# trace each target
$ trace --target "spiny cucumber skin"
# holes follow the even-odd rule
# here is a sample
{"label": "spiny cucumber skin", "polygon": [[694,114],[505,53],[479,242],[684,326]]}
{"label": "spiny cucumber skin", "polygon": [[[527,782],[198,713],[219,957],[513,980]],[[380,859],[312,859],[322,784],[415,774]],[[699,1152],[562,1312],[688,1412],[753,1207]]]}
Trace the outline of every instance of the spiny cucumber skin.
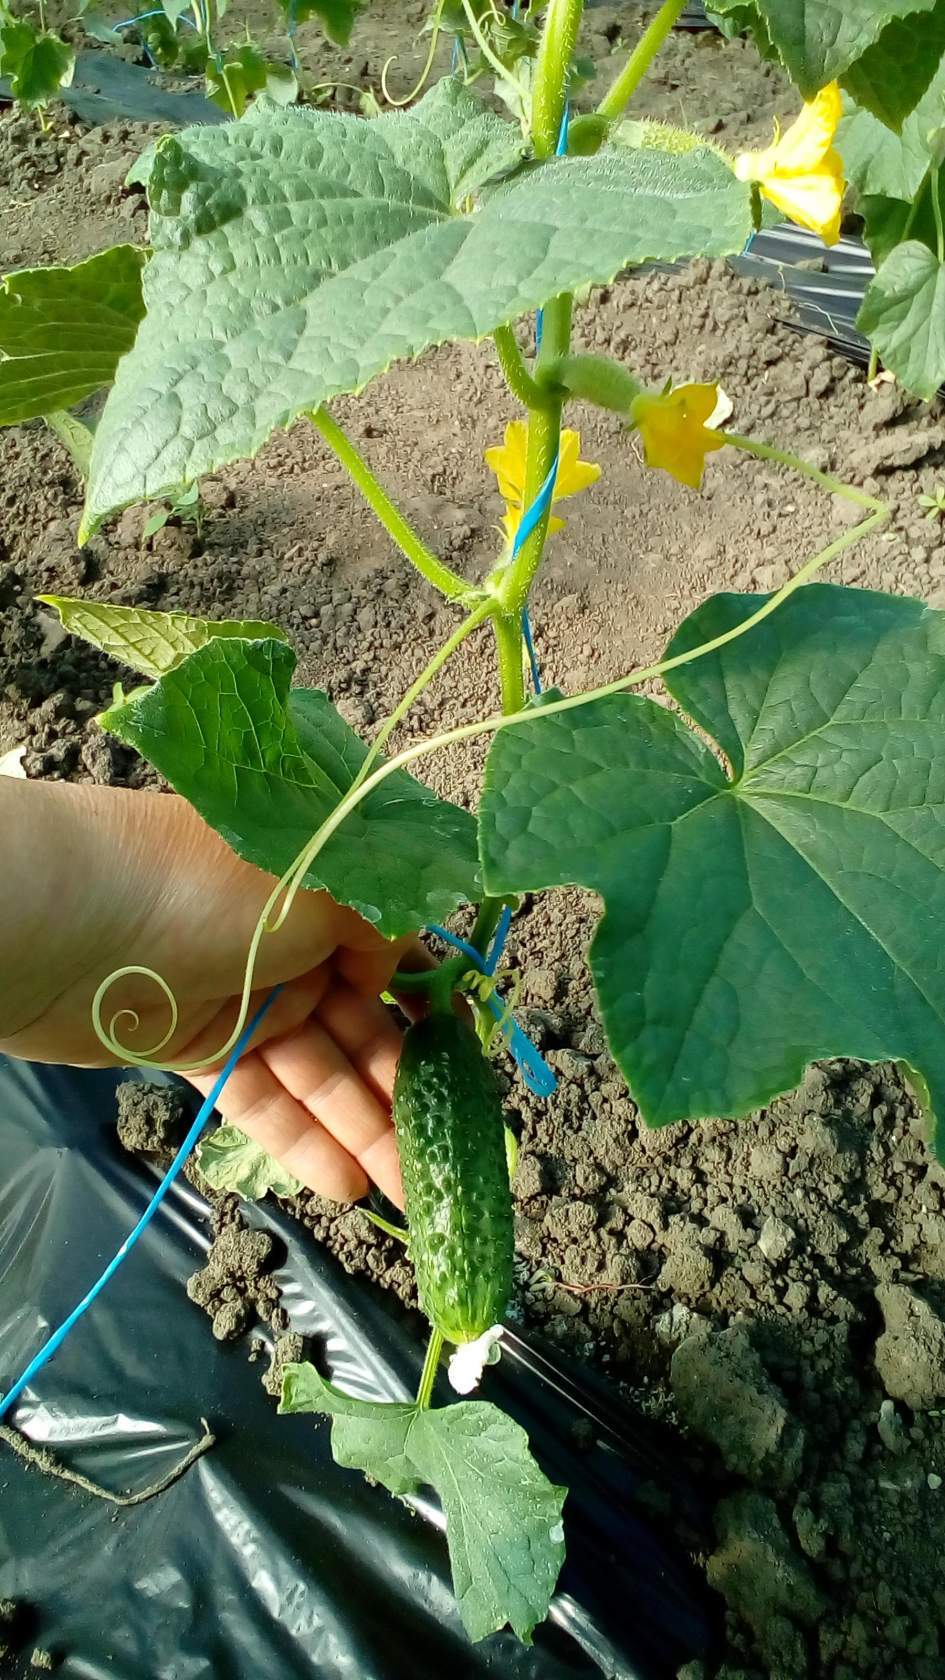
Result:
{"label": "spiny cucumber skin", "polygon": [[503,1109],[493,1069],[483,1054],[474,1031],[455,1016],[435,1014],[411,1027],[405,1037],[394,1087],[393,1112],[403,1178],[410,1247],[421,1305],[433,1325],[449,1342],[460,1345],[475,1339],[502,1320],[512,1290],[513,1216],[505,1147]]}

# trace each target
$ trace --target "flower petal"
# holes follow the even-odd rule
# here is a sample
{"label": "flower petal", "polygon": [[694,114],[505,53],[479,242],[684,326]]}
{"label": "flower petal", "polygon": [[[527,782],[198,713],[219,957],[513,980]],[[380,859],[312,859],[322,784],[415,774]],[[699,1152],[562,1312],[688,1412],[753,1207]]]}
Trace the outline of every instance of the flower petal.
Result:
{"label": "flower petal", "polygon": [[598,465],[580,460],[580,433],[571,429],[564,429],[561,434],[559,465],[554,488],[554,501],[557,502],[591,487],[600,478],[600,469]]}
{"label": "flower petal", "polygon": [[497,477],[499,492],[507,503],[521,502],[524,490],[527,442],[527,423],[521,420],[513,420],[506,425],[504,445],[491,447],[484,452],[484,460]]}
{"label": "flower petal", "polygon": [[839,240],[844,181],[842,163],[837,152],[830,152],[819,169],[806,174],[778,175],[769,177],[761,186],[762,194],[780,210],[800,225],[818,234],[828,246]]}
{"label": "flower petal", "polygon": [[717,386],[710,384],[693,383],[679,387],[665,395],[645,394],[635,400],[630,412],[642,436],[646,465],[667,471],[679,482],[697,490],[701,485],[706,455],[725,446],[725,436],[706,427],[705,422],[714,411],[718,400]]}
{"label": "flower petal", "polygon": [[836,82],[832,82],[818,93],[812,101],[805,103],[799,115],[774,146],[777,171],[808,172],[816,169],[830,150],[842,112],[841,92]]}
{"label": "flower petal", "polygon": [[459,1346],[450,1358],[448,1366],[449,1381],[455,1391],[464,1395],[473,1392],[478,1385],[485,1365],[495,1363],[498,1352],[498,1344],[503,1334],[503,1327],[499,1324],[489,1329],[476,1340]]}

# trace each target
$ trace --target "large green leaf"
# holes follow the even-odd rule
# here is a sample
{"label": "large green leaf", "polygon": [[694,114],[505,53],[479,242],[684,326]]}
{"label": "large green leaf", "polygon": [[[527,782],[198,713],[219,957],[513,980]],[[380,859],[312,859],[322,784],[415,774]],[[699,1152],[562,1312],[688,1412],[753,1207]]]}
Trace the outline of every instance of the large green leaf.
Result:
{"label": "large green leaf", "polygon": [[260,621],[209,621],[178,612],[160,612],[126,607],[87,599],[40,595],[35,598],[56,611],[65,629],[147,677],[157,679],[174,669],[186,658],[212,640],[222,638],[287,640],[279,627]]}
{"label": "large green leaf", "polygon": [[0,282],[0,424],[14,424],[70,407],[112,381],[120,358],[131,349],[144,310],[140,277],[146,253],[134,246],[117,246],[74,266],[23,270],[8,274]]}
{"label": "large green leaf", "polygon": [[928,169],[930,158],[929,134],[941,125],[945,108],[945,64],[944,60],[938,64],[929,87],[915,108],[903,121],[900,134],[894,133],[867,110],[847,108],[838,129],[836,143],[842,157],[847,180],[863,195],[880,195],[911,201]]}
{"label": "large green leaf", "polygon": [[440,1409],[362,1401],[346,1396],[322,1379],[310,1364],[286,1366],[281,1412],[314,1412],[332,1417],[332,1452],[338,1464],[362,1470],[399,1496],[416,1492],[422,1484],[433,1487],[443,1506],[456,1601],[468,1636],[476,1642],[509,1623],[521,1640],[530,1644],[532,1630],[547,1613],[565,1551],[561,1516],[566,1490],[549,1482],[530,1456],[526,1432],[490,1403],[466,1402]]}
{"label": "large green leaf", "polygon": [[810,99],[828,83],[842,75],[876,42],[891,21],[914,13],[930,11],[936,0],[755,0],[788,73],[806,100]]}
{"label": "large green leaf", "polygon": [[[748,1112],[796,1085],[809,1061],[830,1056],[901,1059],[924,1074],[937,1116],[945,1116],[945,616],[911,600],[828,585],[801,589],[755,630],[673,673],[667,684],[680,704],[726,754],[732,775],[678,716],[645,698],[618,695],[500,732],[490,754],[481,820],[481,846],[487,891],[504,894],[575,882],[599,892],[606,908],[589,955],[610,1045],[648,1124]],[[761,598],[720,594],[686,620],[669,651],[689,649],[746,620]]]}
{"label": "large green leaf", "polygon": [[[927,181],[919,192],[915,207],[902,199],[879,196],[864,196],[858,199],[857,208],[864,220],[864,237],[875,267],[879,268],[893,249],[908,236],[924,244],[932,251],[937,250],[937,231],[932,196],[932,181]],[[945,218],[945,182],[940,181],[938,187],[939,202]]]}
{"label": "large green leaf", "polygon": [[911,391],[930,401],[945,380],[945,266],[927,245],[912,238],[892,249],[868,287],[857,318],[857,326],[866,335],[885,366]]}
{"label": "large green leaf", "polygon": [[[103,715],[104,726],[143,754],[243,858],[280,877],[350,787],[368,749],[319,690],[289,690],[296,656],[283,641],[213,639],[154,684]],[[326,845],[305,879],[306,886],[326,888],[338,902],[352,906],[389,938],[404,934],[428,922],[444,920],[457,905],[478,896],[475,822],[467,812],[440,799],[405,772],[395,772],[367,797]]]}
{"label": "large green leaf", "polygon": [[394,362],[448,339],[477,339],[563,290],[612,278],[628,261],[740,250],[751,228],[750,192],[714,150],[695,150],[684,157],[614,148],[592,157],[553,160],[493,189],[477,204],[472,197],[521,160],[520,130],[488,112],[451,77],[412,110],[371,121],[304,110],[252,109],[241,123],[194,130],[160,141],[150,170],[153,257],[145,274],[146,315],[132,356],[124,363],[98,429],[84,531],[132,500],[157,497],[234,458],[253,454],[273,430],[339,393],[356,391]]}
{"label": "large green leaf", "polygon": [[884,124],[898,133],[905,118],[912,112],[931,84],[945,50],[945,0],[936,0],[932,10],[892,20],[872,47],[848,69],[843,78],[845,88],[858,104],[871,112]]}

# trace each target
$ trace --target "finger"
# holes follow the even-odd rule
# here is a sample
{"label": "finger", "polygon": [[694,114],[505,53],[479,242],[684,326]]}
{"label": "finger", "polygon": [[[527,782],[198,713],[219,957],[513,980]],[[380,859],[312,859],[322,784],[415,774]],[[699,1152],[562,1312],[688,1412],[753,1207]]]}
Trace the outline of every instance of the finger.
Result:
{"label": "finger", "polygon": [[[256,1029],[243,1054],[276,1037],[291,1032],[317,1008],[330,984],[330,965],[324,964],[309,973],[286,983]],[[237,1002],[231,998],[222,1000],[210,1019],[182,1050],[175,1050],[175,1060],[196,1063],[205,1060],[207,1071],[213,1071],[221,1065],[226,1053],[222,1048],[232,1036],[238,1012]],[[252,992],[248,1005],[247,1021],[251,1021],[272,993],[270,987]]]}
{"label": "finger", "polygon": [[[218,1110],[225,1120],[243,1130],[310,1189],[327,1198],[347,1203],[362,1198],[368,1191],[368,1174],[353,1158],[284,1087],[258,1051],[239,1063],[219,1099]],[[213,1075],[199,1074],[190,1081],[205,1095],[213,1084]]]}
{"label": "finger", "polygon": [[317,1010],[317,1018],[361,1076],[385,1105],[389,1103],[404,1036],[386,1006],[377,998],[363,998],[343,981],[335,981],[327,990]]}
{"label": "finger", "polygon": [[388,1109],[368,1086],[333,1037],[318,1020],[310,1020],[291,1035],[263,1047],[260,1053],[277,1080],[328,1132],[356,1160],[375,1183],[394,1201],[402,1206],[402,1189],[394,1135]]}
{"label": "finger", "polygon": [[343,941],[336,955],[335,966],[354,988],[365,996],[375,996],[387,988],[398,966],[417,949],[415,940],[411,934],[392,941],[380,941],[375,932],[373,944]]}

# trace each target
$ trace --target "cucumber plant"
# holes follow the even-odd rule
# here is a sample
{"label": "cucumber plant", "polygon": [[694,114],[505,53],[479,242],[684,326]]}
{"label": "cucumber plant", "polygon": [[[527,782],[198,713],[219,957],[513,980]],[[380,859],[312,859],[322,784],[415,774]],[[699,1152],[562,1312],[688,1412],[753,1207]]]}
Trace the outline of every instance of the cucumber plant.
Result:
{"label": "cucumber plant", "polygon": [[[596,110],[566,119],[581,0],[524,9],[537,29],[522,120],[497,117],[457,75],[437,83],[414,108],[367,121],[257,103],[240,122],[164,137],[145,159],[152,223],[139,303],[122,257],[111,356],[100,316],[101,356],[82,360],[78,329],[58,378],[42,358],[52,322],[76,319],[88,272],[28,283],[34,327],[0,365],[6,416],[26,417],[34,372],[48,372],[35,413],[114,378],[93,443],[81,540],[130,503],[161,500],[260,447],[275,430],[302,419],[343,465],[404,557],[458,612],[456,626],[369,744],[357,738],[322,692],[292,686],[295,654],[278,628],[55,598],[64,623],[146,679],[103,714],[104,727],[145,755],[236,851],[276,878],[248,952],[243,1005],[224,1055],[246,1021],[257,950],[303,888],[323,888],[393,938],[478,905],[470,946],[483,959],[504,914],[524,894],[579,883],[604,906],[589,957],[607,1041],[647,1124],[747,1114],[797,1084],[810,1060],[837,1055],[901,1062],[928,1115],[932,1147],[945,1159],[945,617],[914,600],[813,581],[817,571],[886,519],[885,504],[773,446],[720,428],[717,388],[687,381],[646,389],[631,368],[572,346],[572,298],[635,263],[740,252],[769,200],[833,226],[843,189],[834,146],[840,65],[814,0],[764,0],[775,39],[787,18],[804,41],[807,101],[797,123],[766,152],[733,159],[694,133],[625,119],[626,108],[680,8],[667,0]],[[509,1624],[524,1641],[547,1612],[564,1553],[563,1499],[530,1457],[524,1432],[487,1401],[432,1404],[444,1340],[486,1356],[509,1297],[511,1212],[499,1101],[475,1038],[453,1011],[457,993],[482,1003],[485,978],[465,954],[396,985],[429,991],[430,1018],[407,1033],[394,1105],[407,1189],[408,1235],[431,1335],[416,1399],[385,1406],[340,1393],[309,1364],[287,1370],[282,1410],[330,1417],[334,1455],[406,1498],[428,1483],[441,1496],[460,1615],[472,1640]],[[775,595],[716,594],[679,626],[662,658],[592,692],[526,699],[526,613],[559,500],[595,478],[562,420],[579,403],[601,405],[641,439],[647,469],[667,471],[692,495],[725,449],[794,471],[859,507],[862,518],[820,547]],[[508,510],[494,564],[482,581],[460,576],[404,517],[327,406],[437,343],[490,338],[508,386],[512,417],[504,446],[489,454]],[[492,636],[502,708],[384,757],[394,730],[464,641]],[[475,815],[435,795],[410,772],[431,753],[491,736],[482,802]],[[161,1045],[123,1043],[120,972],[102,977],[94,1012],[100,1038],[123,1062],[157,1064],[176,1027],[176,1002],[159,975],[172,1020]],[[848,0],[843,36],[868,47],[877,34],[877,0]],[[285,1192],[278,1167],[245,1150],[237,1170]],[[246,1141],[218,1137],[204,1162],[223,1175]],[[524,356],[515,323],[542,310],[539,349]],[[662,700],[630,691],[661,679]]]}
{"label": "cucumber plant", "polygon": [[45,114],[48,105],[64,87],[71,85],[75,66],[75,54],[73,48],[47,27],[44,0],[39,0],[35,8],[19,8],[15,13],[9,0],[0,0],[0,77],[8,81],[13,99],[21,109],[35,111],[41,128],[45,130],[49,127]]}

